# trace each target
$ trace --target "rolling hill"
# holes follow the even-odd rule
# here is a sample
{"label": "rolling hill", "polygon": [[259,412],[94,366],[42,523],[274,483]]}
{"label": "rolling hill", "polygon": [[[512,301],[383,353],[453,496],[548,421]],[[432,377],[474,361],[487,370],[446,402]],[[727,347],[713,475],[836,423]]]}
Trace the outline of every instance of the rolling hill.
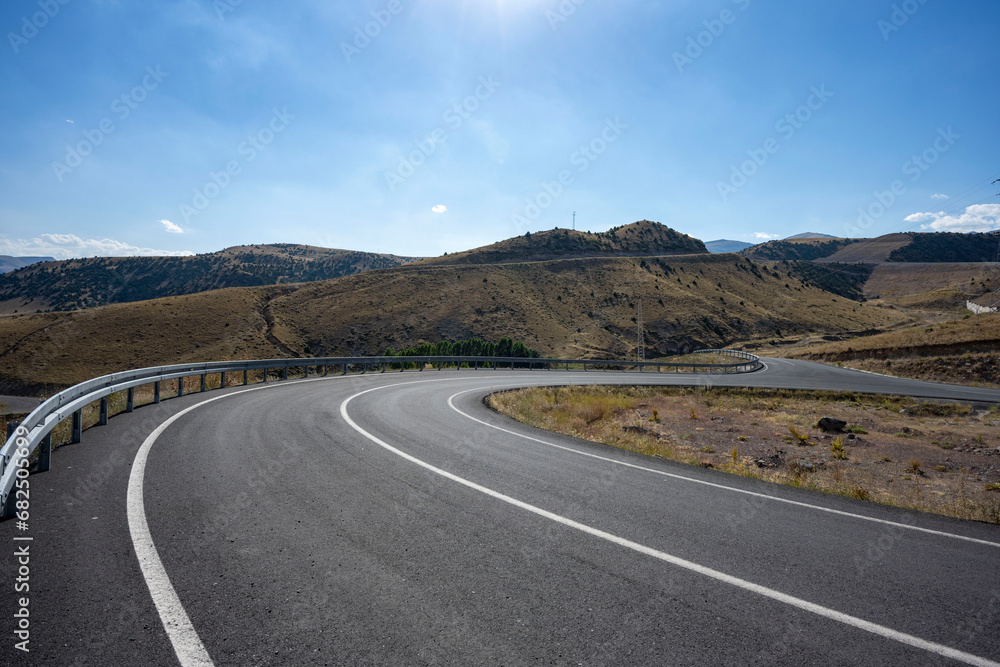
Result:
{"label": "rolling hill", "polygon": [[787,237],[785,240],[817,239],[832,239],[839,238],[834,236],[820,233],[812,232],[806,232]]}
{"label": "rolling hill", "polygon": [[547,355],[582,357],[621,357],[634,354],[636,307],[642,298],[649,357],[724,345],[733,341],[784,335],[884,329],[910,320],[903,312],[856,303],[802,282],[788,271],[781,273],[737,256],[700,254],[683,256],[582,258],[497,264],[411,265],[303,284],[227,289],[68,312],[21,315],[0,320],[0,393],[32,393],[50,391],[102,374],[134,367],[212,359],[374,354],[444,339],[512,337]]}
{"label": "rolling hill", "polygon": [[525,234],[483,247],[421,261],[417,265],[495,264],[510,262],[541,261],[560,258],[604,257],[650,255],[695,254],[708,252],[703,242],[659,223],[645,220],[613,228],[606,232],[594,233],[563,229],[557,229]]}
{"label": "rolling hill", "polygon": [[416,258],[289,244],[233,246],[218,252],[188,257],[157,257],[91,258],[42,262],[0,275],[0,314],[75,310],[117,303],[124,303],[232,287],[248,287],[328,279],[376,269],[391,268],[412,261]]}
{"label": "rolling hill", "polygon": [[739,253],[745,257],[759,261],[794,260],[816,260],[828,257],[845,247],[857,242],[857,239],[837,239],[808,237],[769,241],[747,248]]}

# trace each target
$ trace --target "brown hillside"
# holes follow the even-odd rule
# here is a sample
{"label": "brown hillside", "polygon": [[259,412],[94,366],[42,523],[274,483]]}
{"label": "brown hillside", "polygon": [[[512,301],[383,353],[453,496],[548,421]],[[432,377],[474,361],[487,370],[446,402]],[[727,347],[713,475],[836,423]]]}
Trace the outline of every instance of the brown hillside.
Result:
{"label": "brown hillside", "polygon": [[160,364],[229,358],[377,354],[389,346],[400,348],[443,339],[513,337],[550,356],[623,357],[634,353],[636,304],[642,296],[649,357],[781,333],[838,332],[888,327],[908,320],[904,314],[847,300],[732,255],[707,255],[559,260],[518,264],[402,267],[295,286],[232,289],[111,306],[70,313],[31,315],[0,319],[0,387],[6,394],[62,387],[108,372]]}
{"label": "brown hillside", "polygon": [[176,363],[214,360],[266,358],[285,356],[279,348],[267,339],[267,306],[272,298],[285,292],[289,288],[272,287],[268,288],[236,288],[70,312],[17,316],[0,319],[0,393],[28,394],[49,393],[93,377],[129,369]]}
{"label": "brown hillside", "polygon": [[802,283],[784,274],[774,275],[751,262],[730,256],[700,256],[566,260],[493,266],[415,267],[307,285],[274,303],[275,334],[291,347],[320,355],[347,353],[379,353],[387,346],[408,348],[418,343],[475,336],[489,340],[508,335],[546,353],[561,356],[621,357],[634,353],[636,304],[642,296],[649,356],[680,352],[782,332],[831,331],[882,328],[906,320],[901,313],[864,306]]}
{"label": "brown hillside", "polygon": [[882,236],[874,239],[864,239],[846,246],[834,253],[817,261],[841,262],[846,263],[871,262],[881,262],[886,261],[892,252],[911,243],[914,235],[913,233],[897,233]]}
{"label": "brown hillside", "polygon": [[993,265],[969,263],[952,264],[884,263],[876,266],[864,287],[864,296],[868,299],[879,299],[885,303],[907,308],[938,311],[964,311],[966,301],[983,295],[991,291]]}

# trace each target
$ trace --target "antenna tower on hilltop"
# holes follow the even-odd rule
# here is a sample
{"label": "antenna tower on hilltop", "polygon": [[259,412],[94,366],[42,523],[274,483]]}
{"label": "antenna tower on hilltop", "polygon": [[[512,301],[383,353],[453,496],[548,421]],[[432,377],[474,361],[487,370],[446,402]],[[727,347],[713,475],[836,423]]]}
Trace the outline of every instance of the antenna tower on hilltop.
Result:
{"label": "antenna tower on hilltop", "polygon": [[642,299],[640,296],[638,304],[637,325],[637,360],[641,362],[645,360],[644,343],[643,318],[642,311]]}
{"label": "antenna tower on hilltop", "polygon": [[576,213],[574,210],[573,215],[572,229],[575,231],[575,223]]}

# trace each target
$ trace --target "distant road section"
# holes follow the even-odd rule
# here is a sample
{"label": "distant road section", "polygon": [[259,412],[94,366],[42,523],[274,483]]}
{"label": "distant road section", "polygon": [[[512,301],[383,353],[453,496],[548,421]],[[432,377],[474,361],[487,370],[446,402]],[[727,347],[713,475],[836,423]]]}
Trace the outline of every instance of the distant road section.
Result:
{"label": "distant road section", "polygon": [[32,397],[14,396],[8,396],[0,395],[0,414],[21,413],[29,413],[36,407],[41,404],[42,399]]}

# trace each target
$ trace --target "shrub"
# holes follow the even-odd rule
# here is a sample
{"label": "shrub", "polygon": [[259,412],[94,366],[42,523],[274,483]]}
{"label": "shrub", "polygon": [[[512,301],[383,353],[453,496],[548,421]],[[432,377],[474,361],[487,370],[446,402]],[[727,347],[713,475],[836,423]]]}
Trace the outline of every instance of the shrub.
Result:
{"label": "shrub", "polygon": [[831,450],[834,458],[841,460],[846,460],[848,457],[844,449],[842,438],[837,438],[832,442],[831,446]]}
{"label": "shrub", "polygon": [[797,444],[803,446],[813,445],[816,443],[809,442],[808,438],[808,434],[798,431],[793,425],[789,425],[788,429],[792,436],[798,441]]}

